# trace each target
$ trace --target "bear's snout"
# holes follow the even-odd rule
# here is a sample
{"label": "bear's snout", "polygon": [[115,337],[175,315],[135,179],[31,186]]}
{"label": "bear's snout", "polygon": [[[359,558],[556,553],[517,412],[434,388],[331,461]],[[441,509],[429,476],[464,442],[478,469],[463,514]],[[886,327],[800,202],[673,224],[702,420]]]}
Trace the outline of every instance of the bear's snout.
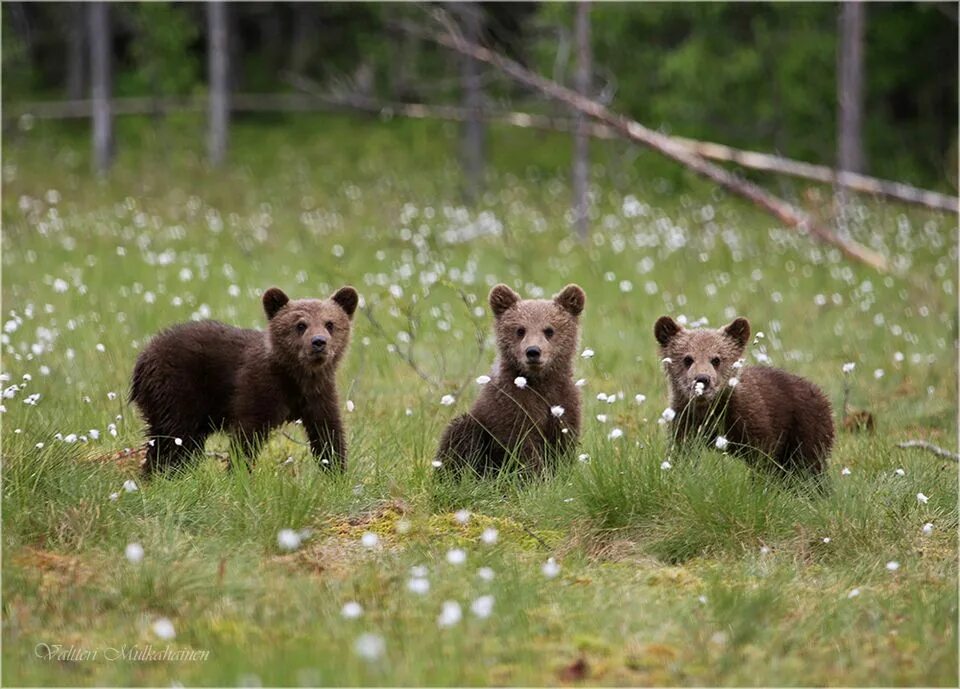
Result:
{"label": "bear's snout", "polygon": [[702,385],[703,389],[705,390],[709,388],[711,384],[710,376],[701,374],[694,377],[694,381],[695,385]]}
{"label": "bear's snout", "polygon": [[526,348],[525,353],[527,360],[532,363],[540,363],[541,359],[541,351],[540,347],[536,346],[531,346]]}
{"label": "bear's snout", "polygon": [[327,343],[327,338],[321,335],[316,335],[311,340],[311,345],[314,352],[321,352],[325,350]]}

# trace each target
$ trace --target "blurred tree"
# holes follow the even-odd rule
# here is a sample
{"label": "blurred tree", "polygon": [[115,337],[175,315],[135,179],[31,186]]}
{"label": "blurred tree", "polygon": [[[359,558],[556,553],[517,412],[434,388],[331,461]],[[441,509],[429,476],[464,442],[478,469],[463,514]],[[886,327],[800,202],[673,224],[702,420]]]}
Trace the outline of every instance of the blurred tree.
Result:
{"label": "blurred tree", "polygon": [[111,46],[112,38],[110,22],[110,8],[108,2],[91,2],[88,6],[88,30],[90,50],[91,86],[91,94],[93,114],[92,138],[94,167],[97,173],[106,174],[112,160],[114,141],[112,106],[112,53]]}
{"label": "blurred tree", "polygon": [[[462,55],[460,59],[462,103],[469,113],[462,129],[462,164],[465,181],[465,194],[469,202],[474,203],[482,193],[485,162],[484,155],[486,132],[482,112],[484,105],[481,66],[476,60]],[[465,39],[471,42],[480,43],[484,21],[482,8],[476,2],[464,2],[449,5],[458,19]]]}
{"label": "blurred tree", "polygon": [[857,172],[865,172],[862,135],[862,125],[864,82],[863,78],[865,21],[865,4],[857,0],[848,0],[842,3],[839,18],[839,42],[837,74],[838,130],[838,146],[837,167],[842,170]]}
{"label": "blurred tree", "polygon": [[[576,232],[581,240],[586,240],[589,230],[589,138],[586,117],[578,110],[575,115],[577,126],[574,141],[573,170],[573,210]],[[575,91],[590,98],[591,62],[590,29],[590,4],[588,0],[580,0],[576,3],[574,37],[576,56]]]}
{"label": "blurred tree", "polygon": [[227,4],[219,0],[207,3],[208,65],[209,94],[208,107],[208,157],[211,164],[216,167],[223,163],[226,155],[229,120],[229,58]]}

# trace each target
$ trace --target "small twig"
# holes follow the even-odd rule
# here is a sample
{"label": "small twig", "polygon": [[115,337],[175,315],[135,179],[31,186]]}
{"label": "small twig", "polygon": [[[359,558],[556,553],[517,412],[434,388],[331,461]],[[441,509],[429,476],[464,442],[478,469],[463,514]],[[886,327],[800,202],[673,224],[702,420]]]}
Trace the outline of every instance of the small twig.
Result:
{"label": "small twig", "polygon": [[397,353],[412,369],[417,375],[435,389],[441,387],[432,378],[422,371],[416,362],[409,353],[398,347],[392,341],[385,329],[382,325],[373,315],[371,306],[367,306],[361,310],[370,323],[382,338],[393,344]]}
{"label": "small twig", "polygon": [[960,454],[955,453],[945,449],[926,441],[918,440],[909,440],[897,444],[897,448],[910,449],[922,449],[944,458],[950,459],[956,462],[960,462]]}
{"label": "small twig", "polygon": [[525,533],[526,533],[539,543],[545,550],[550,551],[551,549],[549,545],[541,538],[536,534],[528,527],[522,523],[518,522],[518,523]]}

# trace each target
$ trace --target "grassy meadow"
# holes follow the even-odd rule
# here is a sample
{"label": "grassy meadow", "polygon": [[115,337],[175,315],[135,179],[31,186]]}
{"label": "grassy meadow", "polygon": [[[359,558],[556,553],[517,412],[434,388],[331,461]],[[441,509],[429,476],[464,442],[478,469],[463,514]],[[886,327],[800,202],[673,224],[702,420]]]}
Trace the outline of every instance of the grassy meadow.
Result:
{"label": "grassy meadow", "polygon": [[[89,174],[87,129],[41,123],[6,136],[3,160],[2,681],[5,685],[705,685],[958,685],[958,464],[896,443],[920,438],[957,449],[957,218],[855,197],[843,231],[891,259],[889,275],[858,266],[650,154],[609,142],[592,144],[593,235],[581,246],[569,230],[568,138],[506,129],[492,130],[487,192],[473,210],[460,202],[456,128],[436,123],[305,117],[235,123],[228,168],[214,174],[203,164],[201,120],[119,121],[118,159],[107,181]],[[339,379],[350,452],[344,476],[317,470],[296,424],[275,434],[251,473],[224,471],[225,438],[211,439],[207,457],[184,473],[142,482],[136,471],[144,427],[126,398],[134,359],[151,334],[174,322],[207,317],[246,327],[262,327],[261,292],[275,284],[294,297],[328,295],[344,283],[356,285],[363,299]],[[712,448],[678,456],[658,419],[669,401],[651,327],[663,313],[719,325],[741,314],[761,333],[748,352],[820,383],[832,401],[873,415],[873,430],[838,430],[827,496],[815,497],[750,474],[739,461]],[[587,302],[577,374],[585,379],[581,457],[544,479],[439,480],[430,464],[444,423],[468,408],[494,357],[486,295],[501,280],[528,297],[550,296],[571,281],[584,286]],[[808,198],[803,184],[769,181],[782,193]]]}

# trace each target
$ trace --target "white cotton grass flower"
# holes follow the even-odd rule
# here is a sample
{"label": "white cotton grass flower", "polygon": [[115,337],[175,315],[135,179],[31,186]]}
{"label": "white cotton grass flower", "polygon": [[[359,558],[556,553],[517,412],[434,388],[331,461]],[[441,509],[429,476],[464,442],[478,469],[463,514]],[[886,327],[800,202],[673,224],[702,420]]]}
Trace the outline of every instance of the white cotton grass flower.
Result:
{"label": "white cotton grass flower", "polygon": [[620,428],[613,428],[610,432],[607,437],[610,440],[614,440],[622,438],[625,432]]}
{"label": "white cotton grass flower", "polygon": [[455,601],[444,601],[442,605],[441,612],[437,620],[437,624],[442,628],[446,628],[454,626],[460,622],[462,618],[462,609],[459,603]]}
{"label": "white cotton grass flower", "polygon": [[434,468],[439,468],[442,466],[442,462],[438,460],[432,460],[430,465]]}
{"label": "white cotton grass flower", "polygon": [[277,538],[277,542],[280,549],[286,551],[292,551],[298,549],[301,544],[301,538],[299,533],[292,529],[283,529],[278,532]]}
{"label": "white cotton grass flower", "polygon": [[585,378],[580,378],[574,383],[575,387],[576,387],[580,388],[585,386],[587,382]]}
{"label": "white cotton grass flower", "polygon": [[824,537],[821,539],[824,544],[828,544],[830,543],[832,539],[829,537]]}
{"label": "white cotton grass flower", "polygon": [[723,435],[717,437],[714,444],[717,450],[724,451],[728,447],[729,443],[728,439]]}
{"label": "white cotton grass flower", "polygon": [[668,406],[661,414],[661,418],[663,422],[669,422],[673,421],[676,416],[676,413],[674,409]]}
{"label": "white cotton grass flower", "polygon": [[136,482],[130,479],[124,481],[122,488],[125,492],[130,493],[138,491],[138,486]]}
{"label": "white cotton grass flower", "polygon": [[735,377],[731,377],[728,381],[728,386],[732,388],[735,388],[739,383],[740,382],[739,378]]}
{"label": "white cotton grass flower", "polygon": [[851,470],[847,467],[843,467],[842,471],[841,469],[841,475],[843,476],[847,476],[852,474]]}
{"label": "white cotton grass flower", "polygon": [[446,406],[450,406],[454,404],[456,400],[454,396],[450,394],[446,394],[442,396],[440,401],[441,405]]}
{"label": "white cotton grass flower", "polygon": [[485,385],[492,381],[490,375],[481,375],[476,378],[476,383],[479,385]]}
{"label": "white cotton grass flower", "polygon": [[448,551],[446,555],[446,559],[448,563],[457,566],[463,564],[466,560],[467,554],[463,549],[455,548]]}
{"label": "white cotton grass flower", "polygon": [[517,388],[522,389],[527,386],[527,380],[524,376],[519,376],[514,379],[514,384]]}
{"label": "white cotton grass flower", "polygon": [[859,588],[852,588],[848,593],[846,598],[851,599],[857,597],[861,594],[861,592]]}
{"label": "white cotton grass flower", "polygon": [[555,405],[550,408],[551,415],[557,418],[562,417],[565,412],[564,407],[559,405]]}
{"label": "white cotton grass flower", "polygon": [[596,420],[601,423],[606,423],[608,419],[608,415],[604,414],[600,414],[596,415]]}
{"label": "white cotton grass flower", "polygon": [[381,635],[373,633],[364,633],[357,638],[354,644],[354,650],[357,656],[367,661],[376,661],[384,655],[386,648],[385,641]]}
{"label": "white cotton grass flower", "polygon": [[742,368],[745,364],[745,359],[741,358],[737,360],[731,365],[734,370],[738,370]]}
{"label": "white cotton grass flower", "polygon": [[885,566],[887,570],[892,572],[897,571],[900,567],[899,562],[895,561],[888,561]]}
{"label": "white cotton grass flower", "polygon": [[770,554],[771,550],[768,546],[765,545],[761,546],[760,551],[759,551],[761,555],[765,555]]}
{"label": "white cotton grass flower", "polygon": [[671,357],[665,357],[661,359],[660,363],[665,367],[673,363],[673,361]]}
{"label": "white cotton grass flower", "polygon": [[549,579],[555,578],[560,572],[560,566],[552,556],[542,565],[541,570],[544,576]]}
{"label": "white cotton grass flower", "polygon": [[705,390],[705,386],[703,382],[695,382],[694,391],[695,396],[702,396]]}
{"label": "white cotton grass flower", "polygon": [[589,348],[585,348],[582,353],[580,357],[587,359],[593,358],[595,355],[595,351]]}
{"label": "white cotton grass flower", "polygon": [[668,460],[664,460],[660,465],[660,469],[665,471],[671,469],[672,465]]}
{"label": "white cotton grass flower", "polygon": [[355,404],[352,400],[348,399],[345,405],[346,411],[352,413],[355,409]]}
{"label": "white cotton grass flower", "polygon": [[144,559],[144,550],[141,544],[134,542],[127,545],[125,549],[125,556],[128,561],[134,564],[139,564]]}
{"label": "white cotton grass flower", "polygon": [[430,591],[430,581],[424,577],[414,576],[407,581],[407,590],[418,595],[424,595]]}
{"label": "white cotton grass flower", "polygon": [[455,520],[460,524],[467,524],[470,520],[471,516],[471,512],[465,509],[461,509],[454,514]]}
{"label": "white cotton grass flower", "polygon": [[183,442],[182,438],[176,437],[174,440],[175,445],[180,446],[182,446]]}
{"label": "white cotton grass flower", "polygon": [[885,373],[883,369],[882,368],[878,368],[874,370],[873,375],[876,380],[879,380],[884,377]]}
{"label": "white cotton grass flower", "polygon": [[470,608],[472,613],[477,617],[481,619],[488,618],[492,612],[494,601],[494,597],[491,595],[483,595],[472,602]]}
{"label": "white cotton grass flower", "polygon": [[854,371],[855,367],[855,362],[847,362],[842,365],[842,371],[844,374],[848,374]]}
{"label": "white cotton grass flower", "polygon": [[112,492],[114,493],[110,493],[108,497],[111,502],[114,502],[118,500],[120,495],[118,492]]}
{"label": "white cotton grass flower", "polygon": [[608,397],[606,393],[602,392],[601,392],[597,394],[596,399],[599,401],[607,401]]}
{"label": "white cotton grass flower", "polygon": [[482,580],[488,582],[492,581],[495,577],[495,573],[493,569],[489,567],[482,567],[477,570],[477,576]]}
{"label": "white cotton grass flower", "polygon": [[365,548],[372,549],[377,547],[380,543],[380,537],[374,532],[367,531],[362,534],[361,539],[361,543]]}
{"label": "white cotton grass flower", "polygon": [[482,542],[488,545],[492,545],[497,543],[499,537],[499,533],[497,529],[492,527],[488,527],[482,532],[480,537]]}
{"label": "white cotton grass flower", "polygon": [[578,457],[578,461],[582,463],[586,463],[589,462],[590,458],[589,454],[579,454]]}
{"label": "white cotton grass flower", "polygon": [[901,477],[905,476],[906,471],[902,468],[899,468],[895,469],[894,474],[899,477]]}
{"label": "white cotton grass flower", "polygon": [[173,623],[167,618],[163,617],[154,621],[152,628],[153,633],[162,640],[172,640],[176,635],[175,629]]}
{"label": "white cotton grass flower", "polygon": [[641,404],[646,400],[646,396],[639,393],[635,395],[634,399],[637,404]]}
{"label": "white cotton grass flower", "polygon": [[363,615],[363,608],[357,601],[351,601],[344,604],[341,609],[341,616],[346,619],[356,619]]}
{"label": "white cotton grass flower", "polygon": [[916,494],[916,498],[919,504],[927,504],[929,501],[929,497],[924,494],[925,493],[920,492]]}
{"label": "white cotton grass flower", "polygon": [[924,535],[928,535],[932,533],[934,529],[933,523],[927,522],[922,526],[921,530]]}

